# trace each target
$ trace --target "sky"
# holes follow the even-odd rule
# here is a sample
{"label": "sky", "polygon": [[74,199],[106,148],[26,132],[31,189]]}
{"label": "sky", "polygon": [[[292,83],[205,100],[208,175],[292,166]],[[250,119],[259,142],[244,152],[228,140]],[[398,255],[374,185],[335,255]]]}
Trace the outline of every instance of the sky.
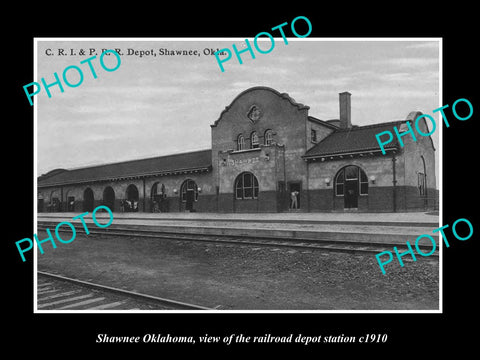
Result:
{"label": "sky", "polygon": [[[405,119],[410,112],[416,110],[432,115],[439,124],[438,113],[432,114],[432,110],[440,107],[440,45],[437,39],[359,39],[288,38],[288,45],[281,38],[275,38],[274,49],[266,55],[255,50],[255,60],[246,52],[241,55],[244,64],[239,63],[235,56],[223,64],[225,71],[221,71],[215,56],[206,54],[225,48],[232,50],[232,43],[240,49],[245,49],[245,40],[224,38],[198,39],[127,39],[123,42],[116,39],[37,39],[37,67],[34,81],[40,82],[43,77],[48,85],[54,82],[54,71],[58,74],[64,88],[63,94],[57,85],[50,87],[51,99],[44,88],[34,97],[37,133],[37,176],[58,168],[70,169],[97,164],[109,163],[211,148],[211,125],[239,93],[253,86],[267,86],[288,94],[297,102],[310,106],[309,115],[324,120],[339,118],[339,92],[350,91],[352,124],[363,125]],[[100,64],[101,49],[121,49],[120,65],[116,71],[105,71]],[[76,87],[69,87],[61,80],[64,69],[72,65],[80,67],[84,80]],[[198,51],[198,55],[186,56],[160,55],[160,49]],[[73,67],[66,72],[67,80],[73,84],[80,82],[79,74]],[[90,57],[90,49],[97,57],[90,60],[98,78],[94,79],[87,63],[79,63]],[[102,58],[106,67],[114,68],[117,62],[113,54]],[[436,150],[438,175],[439,125],[437,130],[432,136]],[[270,39],[265,38],[257,43],[265,51],[271,47]],[[135,56],[134,50],[147,51],[154,55]]]}

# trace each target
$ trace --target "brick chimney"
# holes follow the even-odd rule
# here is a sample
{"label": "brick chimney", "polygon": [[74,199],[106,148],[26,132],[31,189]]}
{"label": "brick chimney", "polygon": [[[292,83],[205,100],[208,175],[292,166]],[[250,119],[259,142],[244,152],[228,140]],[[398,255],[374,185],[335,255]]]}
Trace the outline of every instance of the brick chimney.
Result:
{"label": "brick chimney", "polygon": [[346,129],[351,128],[351,98],[350,100],[351,94],[348,92],[341,92],[343,93],[339,93],[339,97],[340,117],[340,126],[342,129]]}

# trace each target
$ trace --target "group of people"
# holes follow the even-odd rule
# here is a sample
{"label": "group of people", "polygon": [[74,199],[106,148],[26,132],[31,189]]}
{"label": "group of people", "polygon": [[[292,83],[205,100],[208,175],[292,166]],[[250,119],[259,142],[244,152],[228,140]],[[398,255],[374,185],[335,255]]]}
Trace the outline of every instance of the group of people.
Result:
{"label": "group of people", "polygon": [[62,203],[58,201],[54,201],[47,204],[46,207],[47,212],[58,212],[62,211],[63,205],[62,207]]}
{"label": "group of people", "polygon": [[120,202],[121,213],[122,212],[137,212],[138,210],[138,201],[130,200],[126,199],[122,199]]}
{"label": "group of people", "polygon": [[[121,199],[120,204],[121,212],[138,212],[138,201],[125,199]],[[166,204],[164,204],[163,198],[152,200],[152,212],[166,212]],[[299,209],[298,200],[299,191],[292,191],[290,195],[290,209]],[[58,201],[54,201],[47,204],[47,211],[54,212],[61,211],[62,203]],[[73,212],[74,202],[75,201],[71,201],[68,205],[68,210]]]}

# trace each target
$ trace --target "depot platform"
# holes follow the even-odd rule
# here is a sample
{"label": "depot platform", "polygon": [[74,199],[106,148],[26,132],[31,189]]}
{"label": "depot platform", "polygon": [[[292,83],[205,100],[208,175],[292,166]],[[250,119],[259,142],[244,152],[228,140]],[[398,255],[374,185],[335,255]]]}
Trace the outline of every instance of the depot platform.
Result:
{"label": "depot platform", "polygon": [[[438,242],[438,233],[433,234],[432,230],[440,227],[438,215],[421,212],[409,212],[407,213],[266,213],[261,214],[189,213],[115,213],[113,222],[108,228],[112,230],[119,230],[126,228],[153,231],[188,234],[200,234],[216,236],[228,235],[246,237],[250,236],[261,237],[272,237],[305,240],[355,241],[369,243],[405,244],[407,240],[413,243],[417,237],[423,234],[430,234]],[[43,223],[47,222],[52,225],[59,222],[71,220],[80,213],[40,213],[37,220]],[[109,217],[109,213],[97,211],[95,216],[100,223],[107,223]],[[84,217],[86,223],[94,223],[90,214]],[[80,219],[71,222],[80,224]]]}

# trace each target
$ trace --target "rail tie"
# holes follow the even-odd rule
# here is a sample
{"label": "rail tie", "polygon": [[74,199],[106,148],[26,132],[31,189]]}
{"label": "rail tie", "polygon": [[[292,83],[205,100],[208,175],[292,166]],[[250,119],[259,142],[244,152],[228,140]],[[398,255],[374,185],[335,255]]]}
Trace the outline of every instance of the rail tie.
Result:
{"label": "rail tie", "polygon": [[202,306],[159,297],[154,296],[131,291],[93,283],[81,280],[71,278],[38,270],[37,269],[37,273],[47,277],[49,277],[89,287],[94,288],[101,290],[113,292],[117,293],[131,297],[135,297],[140,299],[152,301],[160,303],[164,305],[172,306],[176,307],[180,309],[189,310],[213,310],[215,309]]}

